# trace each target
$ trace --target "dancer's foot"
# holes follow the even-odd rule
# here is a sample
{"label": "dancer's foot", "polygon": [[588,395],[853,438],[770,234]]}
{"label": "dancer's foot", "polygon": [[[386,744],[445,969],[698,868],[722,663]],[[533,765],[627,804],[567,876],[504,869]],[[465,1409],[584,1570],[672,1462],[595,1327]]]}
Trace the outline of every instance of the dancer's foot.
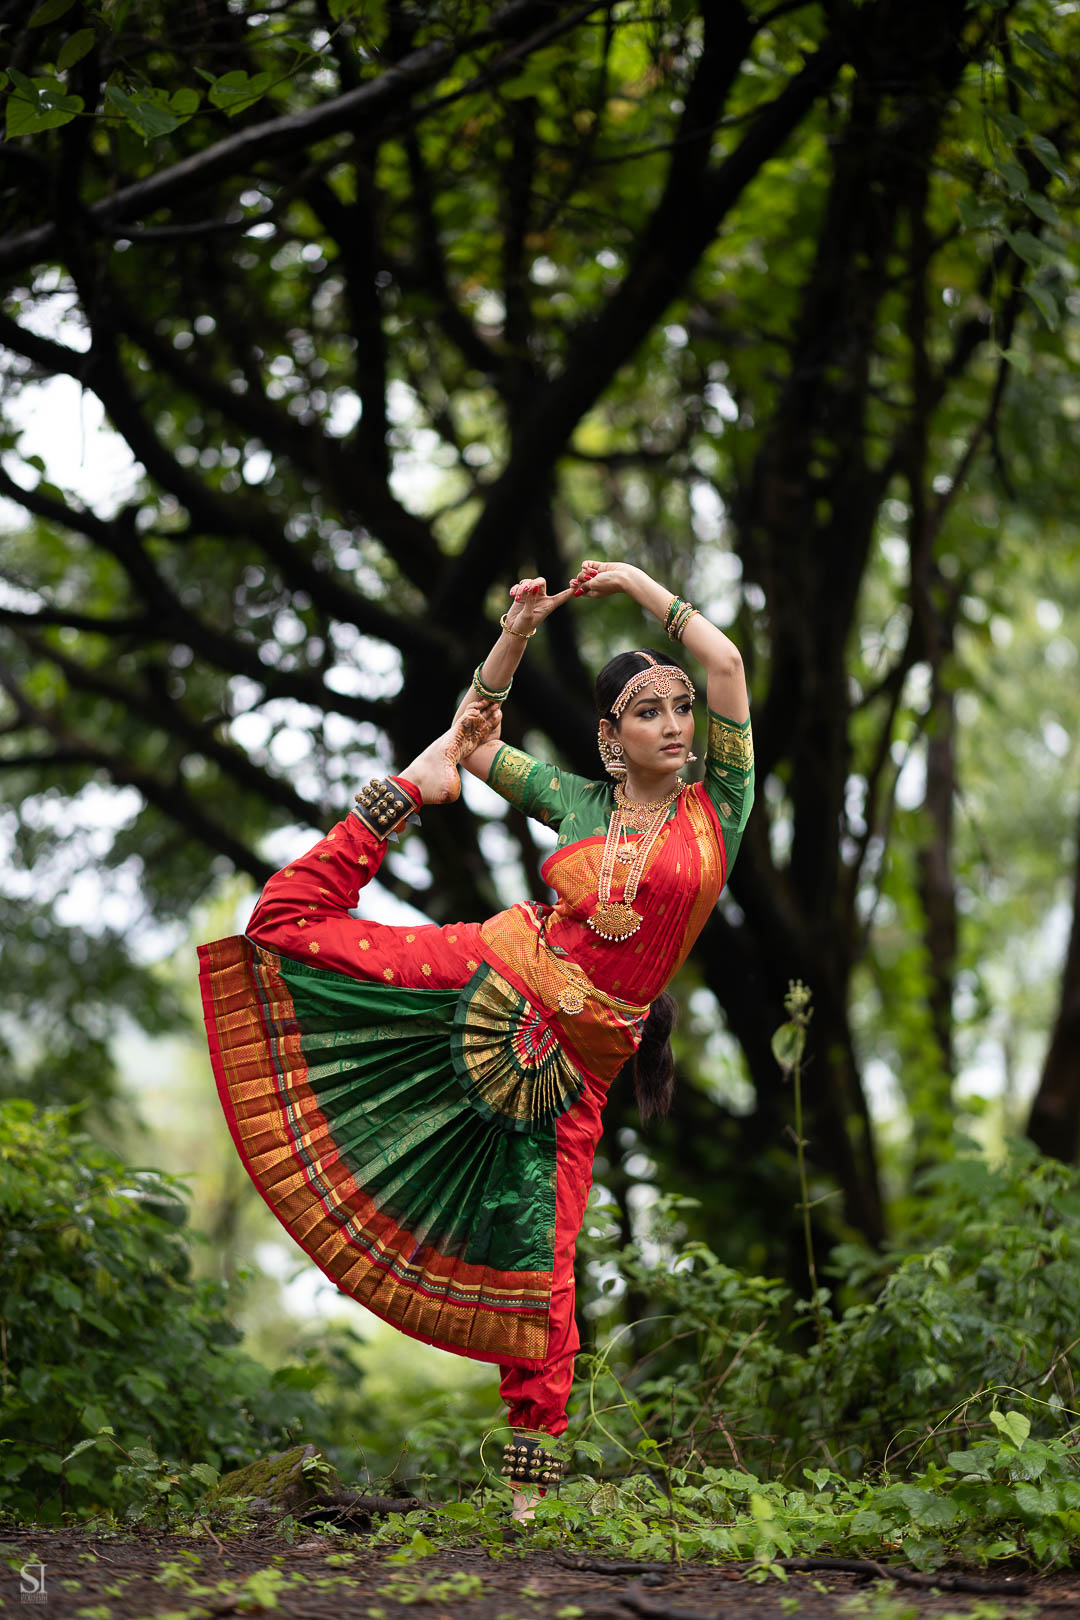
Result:
{"label": "dancer's foot", "polygon": [[453,801],[459,797],[461,788],[458,764],[489,738],[501,722],[501,708],[483,701],[469,707],[455,724],[433,742],[402,771],[401,775],[420,789],[423,804],[435,804]]}
{"label": "dancer's foot", "polygon": [[534,1491],[515,1491],[513,1493],[513,1505],[511,1515],[512,1520],[519,1522],[528,1522],[535,1519],[535,1508],[541,1499],[541,1493]]}

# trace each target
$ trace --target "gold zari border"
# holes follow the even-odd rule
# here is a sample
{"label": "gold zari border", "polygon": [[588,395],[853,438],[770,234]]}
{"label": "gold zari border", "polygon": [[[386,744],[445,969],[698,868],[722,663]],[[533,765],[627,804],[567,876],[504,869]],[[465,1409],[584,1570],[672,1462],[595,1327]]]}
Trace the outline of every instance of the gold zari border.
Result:
{"label": "gold zari border", "polygon": [[743,728],[710,713],[709,717],[707,750],[709,757],[726,766],[747,772],[754,766],[753,738],[749,725]]}
{"label": "gold zari border", "polygon": [[496,756],[489,775],[488,785],[517,808],[524,809],[525,789],[532,771],[537,767],[537,760],[505,743]]}

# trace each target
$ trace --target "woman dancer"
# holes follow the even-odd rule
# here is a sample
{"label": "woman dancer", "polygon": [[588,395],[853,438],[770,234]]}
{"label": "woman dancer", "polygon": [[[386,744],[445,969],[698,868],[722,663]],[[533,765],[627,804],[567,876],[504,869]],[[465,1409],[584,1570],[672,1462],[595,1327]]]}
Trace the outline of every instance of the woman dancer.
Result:
{"label": "woman dancer", "polygon": [[[564,1432],[576,1349],[573,1264],[609,1082],[632,1059],[642,1114],[667,1112],[673,1083],[670,998],[662,994],[710,915],[734,860],[753,798],[753,753],[742,661],[732,641],[691,606],[629,564],[585,562],[568,589],[549,596],[542,578],[517,583],[497,641],[447,731],[398,775],[370,782],[345,820],[266,884],[245,935],[200,947],[204,1010],[219,1093],[237,1148],[258,1189],[290,1234],[340,1289],[404,1332],[440,1347],[498,1365],[513,1438],[503,1454],[517,1518],[531,1517],[537,1493],[566,1467],[551,1440]],[[351,915],[393,837],[421,805],[449,802],[460,794],[459,762],[520,809],[558,830],[558,845],[541,870],[557,901],[520,903],[481,924],[388,926]],[[631,651],[613,658],[597,677],[598,745],[608,783],[574,776],[499,742],[498,728],[515,669],[538,626],[572,594],[596,599],[622,591],[656,617],[707,669],[708,727],[704,783],[689,787],[678,772],[692,758],[694,688],[688,675],[663,652]]]}

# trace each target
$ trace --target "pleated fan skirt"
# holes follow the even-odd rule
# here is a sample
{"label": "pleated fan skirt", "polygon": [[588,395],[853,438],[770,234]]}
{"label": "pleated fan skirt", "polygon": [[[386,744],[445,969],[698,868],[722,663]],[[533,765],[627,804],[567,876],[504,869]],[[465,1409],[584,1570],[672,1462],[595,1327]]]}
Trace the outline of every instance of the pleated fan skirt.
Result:
{"label": "pleated fan skirt", "polygon": [[295,1241],[341,1291],[416,1339],[480,1360],[527,1367],[544,1363],[548,1345],[555,1221],[556,1157],[555,1119],[580,1097],[584,1081],[538,1010],[489,964],[481,964],[461,989],[404,988],[351,977],[277,955],[240,936],[200,946],[200,980],[212,1062],[222,1106],[241,1159],[263,1198]]}

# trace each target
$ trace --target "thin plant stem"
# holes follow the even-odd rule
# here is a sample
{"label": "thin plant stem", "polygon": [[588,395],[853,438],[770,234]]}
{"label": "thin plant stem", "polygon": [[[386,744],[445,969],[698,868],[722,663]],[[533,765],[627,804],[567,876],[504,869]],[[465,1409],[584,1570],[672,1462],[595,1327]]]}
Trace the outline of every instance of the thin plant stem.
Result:
{"label": "thin plant stem", "polygon": [[801,1058],[794,1064],[793,1075],[797,1167],[801,1196],[799,1207],[802,1218],[807,1265],[811,1291],[811,1300],[819,1346],[824,1350],[825,1338],[825,1327],[819,1293],[810,1211],[810,1204],[805,1152],[806,1142],[803,1133],[802,1066]]}

